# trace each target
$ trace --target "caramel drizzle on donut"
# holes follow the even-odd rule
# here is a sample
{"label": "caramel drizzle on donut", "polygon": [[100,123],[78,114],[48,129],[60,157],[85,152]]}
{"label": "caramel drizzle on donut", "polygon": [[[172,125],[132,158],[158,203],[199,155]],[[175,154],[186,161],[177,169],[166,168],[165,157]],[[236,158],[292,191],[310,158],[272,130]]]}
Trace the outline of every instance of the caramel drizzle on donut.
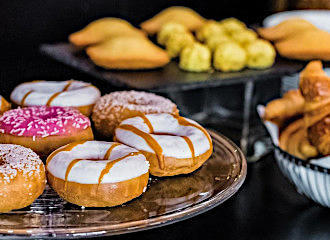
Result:
{"label": "caramel drizzle on donut", "polygon": [[34,91],[32,90],[31,90],[27,92],[23,97],[20,104],[23,108],[24,107],[25,101],[28,96]]}
{"label": "caramel drizzle on donut", "polygon": [[152,125],[150,121],[145,115],[146,114],[140,113],[139,116],[140,117],[143,119],[144,123],[148,126],[150,133],[154,133],[154,130]]}
{"label": "caramel drizzle on donut", "polygon": [[78,145],[83,144],[88,141],[81,141],[77,142],[74,142],[69,144],[62,148],[60,148],[51,153],[48,157],[46,161],[46,167],[53,158],[54,156],[60,152],[65,151],[70,151],[75,147]]}
{"label": "caramel drizzle on donut", "polygon": [[191,140],[186,136],[182,136],[182,137],[186,142],[190,149],[192,156],[194,166],[196,163],[195,153],[193,144]]}
{"label": "caramel drizzle on donut", "polygon": [[102,181],[104,176],[109,173],[109,172],[114,165],[115,164],[120,161],[128,157],[136,156],[140,154],[140,152],[132,152],[124,156],[114,160],[107,163],[106,166],[101,172],[100,177],[99,175],[98,185],[101,184]]}
{"label": "caramel drizzle on donut", "polygon": [[113,143],[107,151],[106,154],[105,154],[103,159],[109,159],[110,156],[112,151],[116,146],[121,145],[120,143]]}
{"label": "caramel drizzle on donut", "polygon": [[69,174],[71,170],[74,166],[75,164],[84,159],[75,159],[71,161],[67,168],[65,175],[65,182],[64,191],[66,191],[67,187],[67,181]]}
{"label": "caramel drizzle on donut", "polygon": [[68,82],[62,90],[62,91],[54,93],[48,100],[46,104],[46,106],[50,106],[53,100],[59,95],[64,92],[68,90],[68,89],[71,85],[72,84],[72,80],[68,81]]}
{"label": "caramel drizzle on donut", "polygon": [[[128,157],[140,155],[140,152],[132,152],[130,153],[117,159],[108,162],[105,167],[101,172],[98,181],[98,185],[100,185],[105,175],[108,174],[112,167],[118,162]],[[73,167],[79,162],[86,159],[75,159],[71,161],[67,168],[65,175],[65,182],[64,191],[68,190],[67,189],[68,177]],[[90,161],[98,161],[103,159],[88,159]],[[110,148],[113,146],[114,146],[113,144]],[[109,159],[105,159],[103,160],[107,160]]]}
{"label": "caramel drizzle on donut", "polygon": [[212,146],[212,141],[207,131],[202,127],[196,124],[190,122],[183,117],[174,115],[172,116],[177,119],[179,124],[185,126],[189,126],[194,127],[198,129],[204,133],[204,134],[207,138],[209,142],[210,146]]}
{"label": "caramel drizzle on donut", "polygon": [[148,133],[146,133],[133,126],[126,124],[122,124],[124,125],[119,125],[118,128],[121,129],[133,132],[134,133],[144,139],[149,146],[149,147],[153,149],[158,159],[160,169],[164,169],[164,161],[163,150],[157,141]]}

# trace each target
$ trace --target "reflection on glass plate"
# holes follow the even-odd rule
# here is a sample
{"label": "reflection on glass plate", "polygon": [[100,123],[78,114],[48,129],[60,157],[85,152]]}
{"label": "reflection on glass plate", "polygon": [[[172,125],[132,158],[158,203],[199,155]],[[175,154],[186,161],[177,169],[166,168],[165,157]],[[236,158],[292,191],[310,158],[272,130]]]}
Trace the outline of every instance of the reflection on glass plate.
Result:
{"label": "reflection on glass plate", "polygon": [[244,181],[246,174],[246,162],[243,154],[230,140],[210,130],[214,145],[214,152],[211,157],[200,169],[189,175],[165,178],[151,178],[148,189],[141,197],[122,206],[111,208],[82,208],[68,203],[59,198],[53,190],[48,187],[44,193],[30,207],[20,210],[0,215],[0,238],[6,238],[12,236],[25,238],[29,237],[58,238],[76,238],[92,236],[101,236],[119,234],[156,227],[182,220],[206,211],[220,204],[236,193]]}

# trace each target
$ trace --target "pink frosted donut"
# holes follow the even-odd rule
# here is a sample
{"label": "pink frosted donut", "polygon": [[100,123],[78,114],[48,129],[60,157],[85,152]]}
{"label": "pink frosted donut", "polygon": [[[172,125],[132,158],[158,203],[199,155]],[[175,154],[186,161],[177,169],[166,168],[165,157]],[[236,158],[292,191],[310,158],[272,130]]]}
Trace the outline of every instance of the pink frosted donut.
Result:
{"label": "pink frosted donut", "polygon": [[92,140],[93,138],[93,134],[91,128],[90,120],[85,116],[75,109],[67,107],[57,107],[36,106],[32,107],[13,109],[6,112],[0,117],[0,143],[11,143],[25,146],[33,150],[43,156],[47,155],[51,152],[59,147],[75,141]]}

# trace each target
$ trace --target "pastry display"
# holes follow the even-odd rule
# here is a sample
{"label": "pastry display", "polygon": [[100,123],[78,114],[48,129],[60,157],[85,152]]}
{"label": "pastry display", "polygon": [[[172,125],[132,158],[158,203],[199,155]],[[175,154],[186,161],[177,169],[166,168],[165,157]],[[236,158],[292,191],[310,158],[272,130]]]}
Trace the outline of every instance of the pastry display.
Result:
{"label": "pastry display", "polygon": [[129,118],[145,114],[156,113],[168,113],[178,115],[178,110],[176,105],[168,99],[161,96],[156,95],[152,93],[133,91],[118,91],[103,96],[99,100],[95,105],[93,111],[92,118],[95,127],[98,132],[103,135],[108,137],[112,135],[116,126],[122,121]]}
{"label": "pastry display", "polygon": [[234,42],[225,42],[217,47],[214,53],[213,60],[213,64],[216,69],[224,72],[233,71],[238,71],[242,69],[246,66],[247,58],[246,53],[243,47],[242,47],[238,44]]}
{"label": "pastry display", "polygon": [[254,69],[263,69],[271,67],[275,61],[276,53],[273,46],[266,40],[259,39],[256,33],[252,29],[248,29],[244,23],[234,18],[229,18],[218,22],[214,20],[207,20],[196,32],[196,40],[193,35],[186,30],[187,28],[183,24],[170,22],[164,24],[157,36],[158,42],[165,47],[168,53],[172,58],[180,56],[179,63],[179,67],[183,70],[191,72],[198,72],[207,71],[212,68],[211,53],[213,53],[213,67],[217,70],[225,72],[234,71],[240,71],[246,67]]}
{"label": "pastry display", "polygon": [[96,87],[89,83],[73,80],[66,81],[38,81],[26,82],[18,85],[12,92],[10,97],[12,102],[16,105],[21,107],[30,106],[43,106],[41,105],[50,106],[75,107],[84,115],[89,116],[95,103],[101,95],[100,91]]}
{"label": "pastry display", "polygon": [[167,40],[171,34],[176,33],[184,33],[188,32],[188,30],[184,25],[174,22],[168,22],[164,24],[163,24],[158,34],[157,35],[157,43],[164,46]]}
{"label": "pastry display", "polygon": [[172,22],[176,22],[181,24],[185,26],[188,30],[193,31],[194,31],[198,29],[203,25],[206,20],[197,13],[191,9],[186,7],[177,6],[173,6],[166,9],[165,9],[150,19],[140,24],[141,28],[149,34],[154,34],[158,33],[162,26],[164,24],[171,21]]}
{"label": "pastry display", "polygon": [[267,105],[265,111],[265,119],[270,120],[276,123],[279,118],[281,122],[293,120],[286,126],[280,131],[279,146],[284,150],[295,156],[305,159],[313,158],[319,156],[326,156],[330,154],[330,126],[329,122],[330,106],[330,77],[323,71],[321,61],[311,61],[300,74],[299,90],[292,90],[285,94],[283,98],[274,100]]}
{"label": "pastry display", "polygon": [[121,36],[113,38],[99,44],[91,46],[86,49],[87,54],[95,64],[101,67],[108,69],[150,69],[154,68],[161,67],[167,64],[170,60],[168,55],[165,51],[154,44],[147,38],[141,38]]}
{"label": "pastry display", "polygon": [[204,45],[196,42],[192,44],[185,47],[182,51],[180,55],[180,59],[179,66],[182,70],[194,72],[200,72],[207,71],[211,69],[211,53],[209,49]]}
{"label": "pastry display", "polygon": [[170,57],[175,58],[173,57],[178,57],[183,49],[188,46],[194,43],[194,36],[189,32],[176,32],[178,33],[174,33],[170,34],[168,38],[165,43],[166,50]]}
{"label": "pastry display", "polygon": [[212,141],[208,133],[204,128],[194,121],[177,115],[164,113],[162,114],[150,114],[142,115],[124,120],[119,125],[115,130],[115,140],[139,150],[145,155],[150,164],[150,174],[157,176],[172,176],[182,174],[187,174],[192,172],[199,168],[212,154]]}
{"label": "pastry display", "polygon": [[[5,111],[0,117],[0,185],[0,212],[5,212],[26,207],[34,202],[44,191],[47,179],[49,184],[61,198],[71,203],[85,207],[111,207],[121,205],[138,197],[146,191],[149,179],[149,172],[155,176],[172,176],[191,173],[201,167],[205,161],[209,159],[213,151],[213,145],[210,135],[204,128],[194,121],[180,116],[176,105],[168,99],[148,92],[126,91],[114,92],[101,97],[99,90],[89,84],[79,81],[35,81],[22,83],[12,91],[11,99],[17,108]],[[114,138],[115,142],[95,141],[89,118],[78,111],[78,104],[80,98],[80,104],[94,105],[92,116],[95,128],[102,136]],[[39,157],[47,159],[45,167]]]}
{"label": "pastry display", "polygon": [[276,54],[276,52],[272,45],[267,41],[260,39],[253,41],[250,43],[245,47],[247,55],[247,65],[249,68],[256,69],[261,69],[268,68],[272,66],[275,60]]}
{"label": "pastry display", "polygon": [[46,163],[48,181],[50,185],[61,197],[69,202],[82,206],[89,207],[109,207],[119,205],[129,201],[139,196],[146,190],[149,177],[149,164],[144,155],[135,149],[131,148],[119,143],[96,141],[82,141],[68,144],[54,151],[47,159],[47,165]]}
{"label": "pastry display", "polygon": [[[232,63],[224,64],[221,57],[217,60],[213,60],[214,65],[213,67],[217,70],[226,72],[231,71],[239,71],[246,67],[256,69],[262,69],[271,67],[275,60],[273,47],[270,43],[259,41],[256,32],[246,27],[246,24],[235,18],[229,18],[218,21],[205,19],[190,8],[174,6],[163,10],[152,18],[140,24],[141,30],[136,28],[128,22],[122,19],[116,18],[104,18],[94,21],[78,32],[72,33],[69,37],[69,41],[78,47],[83,48],[88,56],[95,65],[106,69],[129,70],[134,70],[141,69],[145,70],[163,67],[168,64],[171,59],[179,57],[179,66],[183,71],[198,72],[207,71],[213,68],[210,54],[206,47],[214,54],[217,48],[226,43],[230,42],[239,44],[247,54],[241,54],[241,48],[233,45],[228,45],[220,50],[214,55],[219,56],[223,54],[231,60],[239,58],[240,63],[236,66],[231,66]],[[143,31],[151,35],[157,34],[157,43],[165,48],[165,50],[154,44]],[[242,63],[243,55],[250,55],[248,63]],[[181,54],[184,48],[186,53]],[[233,58],[226,55],[233,55]],[[185,56],[182,60],[180,56]]]}
{"label": "pastry display", "polygon": [[316,147],[320,154],[325,155],[330,155],[330,122],[329,124],[330,116],[330,76],[327,76],[322,67],[322,63],[319,61],[313,61],[307,65],[301,75],[300,84],[299,86],[303,96],[304,96],[305,100],[304,114],[305,126],[307,130],[307,135],[310,143]]}
{"label": "pastry display", "polygon": [[23,208],[29,205],[43,193],[46,181],[44,165],[37,154],[30,149],[18,145],[10,144],[0,144],[0,213],[8,212],[14,209],[18,209]]}
{"label": "pastry display", "polygon": [[46,156],[59,147],[71,142],[82,140],[93,140],[93,135],[90,120],[75,109],[67,107],[34,106],[34,107],[19,108],[6,111],[0,118],[0,143],[9,143],[21,145],[30,148],[41,156]]}
{"label": "pastry display", "polygon": [[70,42],[79,47],[86,47],[86,46],[100,43],[108,39],[119,36],[137,37],[137,38],[141,37],[145,37],[145,34],[140,30],[134,27],[128,22],[122,19],[116,18],[103,18],[98,20],[94,21],[81,30],[77,32],[70,34],[69,39]]}
{"label": "pastry display", "polygon": [[274,41],[276,48],[280,55],[287,58],[303,60],[311,60],[315,59],[326,60],[330,60],[330,48],[329,44],[330,40],[330,33],[319,29],[309,22],[305,20],[297,18],[288,19],[273,27],[267,28],[259,28],[258,31],[260,35],[264,38],[269,40]]}
{"label": "pastry display", "polygon": [[0,114],[1,114],[10,109],[11,108],[11,104],[2,96],[0,94]]}

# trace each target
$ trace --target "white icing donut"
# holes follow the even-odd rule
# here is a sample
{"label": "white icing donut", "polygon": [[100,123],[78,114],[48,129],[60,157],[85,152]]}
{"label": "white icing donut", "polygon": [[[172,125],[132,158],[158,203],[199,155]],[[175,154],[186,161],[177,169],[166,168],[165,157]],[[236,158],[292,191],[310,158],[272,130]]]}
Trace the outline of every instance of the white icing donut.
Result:
{"label": "white icing donut", "polygon": [[53,106],[70,106],[75,107],[86,106],[94,104],[99,99],[101,95],[99,90],[94,86],[88,83],[80,81],[72,80],[66,81],[35,81],[23,83],[19,85],[15,88],[11,94],[10,98],[16,105],[25,106],[38,106],[42,105]]}
{"label": "white icing donut", "polygon": [[84,184],[91,184],[112,183],[121,182],[141,176],[149,171],[149,164],[144,155],[135,149],[119,143],[99,141],[85,141],[87,142],[76,143],[72,143],[62,147],[52,153],[48,158],[46,168],[53,176],[66,181]]}
{"label": "white icing donut", "polygon": [[[192,120],[165,113],[161,114],[148,114],[144,117],[140,116],[124,120],[115,130],[115,137],[118,141],[142,151],[150,152],[159,155],[159,153],[155,152],[155,148],[148,143],[145,138],[124,126],[130,126],[143,132],[156,141],[159,145],[162,151],[162,155],[165,157],[184,158],[192,158],[197,157],[209,151],[212,146],[211,138],[207,132],[199,124]],[[192,146],[188,146],[191,142]]]}

